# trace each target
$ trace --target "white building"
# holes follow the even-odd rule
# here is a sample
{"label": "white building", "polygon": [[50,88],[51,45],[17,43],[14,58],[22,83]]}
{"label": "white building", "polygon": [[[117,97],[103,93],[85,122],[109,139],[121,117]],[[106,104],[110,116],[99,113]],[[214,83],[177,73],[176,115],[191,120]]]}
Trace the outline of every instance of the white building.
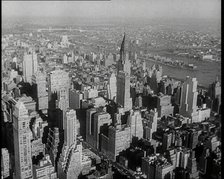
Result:
{"label": "white building", "polygon": [[28,115],[28,111],[23,102],[20,101],[15,105],[15,109],[13,113],[13,130],[14,142],[15,162],[15,179],[25,179],[32,178],[33,175],[32,170],[31,146],[31,132],[29,126],[30,119]]}

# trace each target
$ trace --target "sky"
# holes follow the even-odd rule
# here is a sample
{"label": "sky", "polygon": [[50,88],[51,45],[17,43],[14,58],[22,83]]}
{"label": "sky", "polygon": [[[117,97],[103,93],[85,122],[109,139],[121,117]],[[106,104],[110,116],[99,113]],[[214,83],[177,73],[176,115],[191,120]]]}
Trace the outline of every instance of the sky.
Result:
{"label": "sky", "polygon": [[189,18],[202,18],[221,19],[221,0],[122,0],[100,1],[79,1],[13,1],[2,1],[2,17],[12,17],[16,16],[23,17],[65,17],[73,17],[96,18],[117,18],[121,17],[126,18]]}

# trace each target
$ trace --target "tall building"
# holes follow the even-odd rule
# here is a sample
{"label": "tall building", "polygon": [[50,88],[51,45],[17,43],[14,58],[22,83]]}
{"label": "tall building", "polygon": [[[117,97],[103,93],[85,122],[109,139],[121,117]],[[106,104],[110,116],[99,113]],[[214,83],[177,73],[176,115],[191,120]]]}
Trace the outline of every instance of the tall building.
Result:
{"label": "tall building", "polygon": [[57,165],[58,173],[58,177],[61,179],[69,179],[78,178],[78,177],[82,170],[82,143],[78,141],[77,140],[77,132],[78,128],[77,124],[76,113],[74,110],[68,110],[66,113],[64,129],[64,142],[61,154]]}
{"label": "tall building", "polygon": [[32,170],[31,148],[31,132],[29,126],[30,119],[28,115],[28,111],[24,104],[25,103],[18,101],[15,107],[15,110],[13,114],[13,129],[14,143],[15,163],[15,179],[25,179],[32,178],[33,175]]}
{"label": "tall building", "polygon": [[145,132],[144,138],[151,140],[152,138],[152,134],[157,131],[157,123],[158,113],[156,107],[154,110],[150,110],[150,112],[146,112],[145,114],[144,123],[144,132],[145,130],[144,134]]}
{"label": "tall building", "polygon": [[169,95],[163,95],[161,92],[158,97],[157,104],[158,113],[158,117],[162,117],[161,118],[164,116],[173,115],[174,110],[174,106],[172,106],[171,101],[171,96]]}
{"label": "tall building", "polygon": [[59,93],[58,96],[60,93],[60,96],[65,98],[68,99],[68,91],[70,87],[70,80],[68,72],[67,72],[63,70],[57,69],[53,71],[49,74],[49,87],[48,92],[49,96],[49,100],[51,100],[51,97],[52,93]]}
{"label": "tall building", "polygon": [[61,147],[61,135],[62,133],[58,130],[60,129],[56,127],[52,129],[51,128],[49,129],[47,141],[46,146],[46,153],[49,154],[50,158],[51,161],[53,166],[55,166],[57,162],[58,158],[59,150]]}
{"label": "tall building", "polygon": [[199,159],[198,167],[200,171],[201,172],[199,173],[206,174],[207,170],[209,164],[208,163],[209,160],[208,159],[210,155],[210,151],[209,148],[204,148],[202,154]]}
{"label": "tall building", "polygon": [[162,143],[163,151],[165,151],[169,149],[172,143],[172,133],[168,132],[165,132],[163,135],[163,139]]}
{"label": "tall building", "polygon": [[58,169],[57,174],[58,172],[58,178],[63,179],[71,179],[78,178],[82,170],[82,144],[77,143],[77,145],[73,145],[69,147],[68,146],[64,146],[58,162],[57,169]]}
{"label": "tall building", "polygon": [[199,177],[199,172],[197,168],[197,164],[195,156],[195,152],[193,151],[192,150],[188,159],[187,166],[188,167],[186,167],[189,173],[189,179],[198,179]]}
{"label": "tall building", "polygon": [[119,71],[123,71],[127,73],[129,76],[131,73],[131,62],[130,62],[128,53],[127,44],[125,38],[125,33],[124,35],[121,46],[120,51],[120,58],[117,65],[118,65],[118,74],[119,72]]}
{"label": "tall building", "polygon": [[64,132],[65,133],[64,136],[64,141],[66,145],[71,146],[72,144],[76,144],[77,128],[78,130],[77,126],[76,111],[71,109],[66,112],[64,124],[65,127]]}
{"label": "tall building", "polygon": [[102,111],[98,111],[98,113],[96,109],[89,109],[88,111],[87,109],[86,126],[87,126],[86,129],[87,129],[86,134],[86,140],[92,147],[96,149],[100,149],[100,133],[101,133],[103,129],[101,128],[105,125],[110,125],[112,121],[110,114],[106,112]]}
{"label": "tall building", "polygon": [[[58,118],[58,123],[62,124],[62,121],[64,121],[65,113],[69,107],[69,94],[70,82],[69,73],[63,70],[57,69],[56,69],[49,74],[49,84],[48,91],[49,109],[49,115],[50,119],[55,120],[54,118],[55,110],[59,110],[60,109],[62,113],[62,119]],[[65,127],[60,125],[60,127]],[[62,120],[61,122],[59,121]]]}
{"label": "tall building", "polygon": [[174,168],[181,168],[185,169],[187,168],[189,163],[190,149],[185,147],[179,147],[175,148],[171,148],[167,150],[168,153],[168,157],[171,162],[172,163]]}
{"label": "tall building", "polygon": [[117,78],[117,103],[123,107],[125,111],[127,111],[131,109],[132,109],[132,100],[130,96],[130,76],[126,73],[123,71],[119,71]]}
{"label": "tall building", "polygon": [[112,100],[115,100],[117,93],[117,81],[116,77],[114,73],[112,73],[109,79],[108,90],[108,98]]}
{"label": "tall building", "polygon": [[112,126],[109,126],[108,137],[108,149],[107,154],[110,159],[115,161],[116,160],[116,156],[118,156],[121,151],[126,150],[129,146],[130,148],[131,138],[131,134],[130,136],[131,130],[132,129],[128,126],[124,125],[117,125],[116,127]]}
{"label": "tall building", "polygon": [[23,65],[22,64],[23,68],[23,74],[25,82],[27,82],[31,84],[32,80],[32,75],[36,73],[38,68],[37,55],[35,52],[29,52],[24,54]]}
{"label": "tall building", "polygon": [[138,139],[144,138],[143,137],[143,124],[142,120],[141,113],[138,109],[138,111],[131,111],[133,110],[130,111],[129,122],[131,124],[129,124],[131,128],[131,139],[133,136],[138,137]]}
{"label": "tall building", "polygon": [[188,117],[192,119],[192,122],[194,118],[198,118],[197,115],[197,105],[196,107],[197,101],[197,95],[198,97],[197,86],[198,82],[197,82],[196,78],[190,78],[188,75],[185,81],[182,86],[181,94],[180,105],[179,113],[185,117]]}
{"label": "tall building", "polygon": [[215,113],[219,113],[221,104],[221,85],[219,81],[218,80],[218,76],[216,80],[216,81],[210,85],[209,84],[209,89],[208,91],[209,95],[212,100],[212,111],[217,112]]}
{"label": "tall building", "polygon": [[174,100],[176,105],[180,105],[181,89],[181,88],[182,87],[178,86],[175,91],[174,96]]}
{"label": "tall building", "polygon": [[92,140],[92,136],[89,142],[88,140],[90,139],[87,139],[91,136],[95,135],[94,134],[94,122],[93,124],[94,120],[94,114],[98,113],[97,112],[97,109],[95,108],[91,108],[87,110],[86,113],[86,140],[89,144],[93,139]]}
{"label": "tall building", "polygon": [[48,125],[47,121],[43,121],[42,119],[36,111],[33,111],[30,115],[31,120],[30,122],[30,126],[32,133],[32,138],[31,145],[32,157],[35,156],[35,157],[39,155],[40,153],[44,154],[45,152],[45,144],[42,142],[43,138],[44,128]]}
{"label": "tall building", "polygon": [[37,109],[40,110],[47,110],[48,108],[48,97],[47,88],[46,73],[39,71],[38,71],[33,75],[32,80],[34,92],[35,93],[34,95],[37,102]]}
{"label": "tall building", "polygon": [[29,54],[25,53],[24,56],[23,63],[22,67],[23,65],[23,71],[24,81],[27,82],[31,82],[31,78],[33,74],[32,67],[33,65],[32,54]]}
{"label": "tall building", "polygon": [[208,90],[209,94],[209,96],[212,97],[210,98],[214,100],[214,99],[221,96],[221,85],[219,81],[218,76],[216,80],[214,83],[213,83],[209,85],[209,92]]}
{"label": "tall building", "polygon": [[1,176],[4,178],[6,178],[10,176],[10,162],[9,153],[7,149],[6,148],[2,148],[1,151]]}
{"label": "tall building", "polygon": [[176,152],[177,156],[177,160],[176,167],[186,168],[184,169],[186,169],[188,162],[188,161],[190,154],[190,149],[186,148],[181,148],[181,147],[177,149],[177,154]]}
{"label": "tall building", "polygon": [[36,73],[38,69],[38,65],[37,54],[34,52],[32,52],[32,54],[33,63],[32,70],[34,75]]}
{"label": "tall building", "polygon": [[185,142],[185,146],[191,149],[195,149],[198,143],[198,138],[199,134],[198,136],[198,131],[194,129],[191,129],[187,131],[185,135],[186,135]]}

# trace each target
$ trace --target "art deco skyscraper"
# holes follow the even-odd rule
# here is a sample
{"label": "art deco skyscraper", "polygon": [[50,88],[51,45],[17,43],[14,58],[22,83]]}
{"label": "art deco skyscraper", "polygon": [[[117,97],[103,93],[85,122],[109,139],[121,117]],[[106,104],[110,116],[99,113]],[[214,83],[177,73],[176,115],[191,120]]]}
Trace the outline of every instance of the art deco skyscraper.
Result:
{"label": "art deco skyscraper", "polygon": [[131,72],[131,61],[130,63],[129,56],[127,50],[127,44],[125,38],[125,33],[124,35],[121,46],[120,51],[120,58],[117,65],[118,67],[117,66],[118,70],[118,74],[119,72],[120,71],[125,71],[129,76]]}
{"label": "art deco skyscraper", "polygon": [[15,162],[15,179],[28,179],[33,177],[32,169],[31,146],[31,132],[29,126],[30,119],[28,115],[28,111],[25,106],[23,102],[20,101],[19,100],[15,106],[15,110],[13,114],[13,130],[14,142]]}
{"label": "art deco skyscraper", "polygon": [[131,64],[128,58],[128,54],[126,52],[125,35],[124,36],[121,46],[120,55],[120,59],[118,62],[118,66],[117,85],[117,103],[122,106],[125,110],[130,110],[132,107],[132,100],[130,97],[130,78]]}
{"label": "art deco skyscraper", "polygon": [[125,111],[127,111],[131,109],[132,109],[132,99],[130,97],[130,76],[126,73],[124,71],[120,71],[118,74],[117,79],[117,103],[123,107]]}
{"label": "art deco skyscraper", "polygon": [[196,78],[191,78],[187,76],[187,78],[184,83],[183,83],[181,92],[180,107],[180,114],[186,117],[192,118],[192,117],[196,115],[197,108],[196,103],[197,105],[197,97],[198,93],[197,90],[197,86],[198,82],[197,82]]}

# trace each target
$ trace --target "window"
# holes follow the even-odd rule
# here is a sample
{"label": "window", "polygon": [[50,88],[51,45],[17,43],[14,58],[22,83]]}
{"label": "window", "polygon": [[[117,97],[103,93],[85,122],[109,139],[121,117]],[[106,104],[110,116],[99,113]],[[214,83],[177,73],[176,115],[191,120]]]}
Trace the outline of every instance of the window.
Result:
{"label": "window", "polygon": [[25,128],[26,124],[26,122],[23,122],[22,125],[23,128]]}

